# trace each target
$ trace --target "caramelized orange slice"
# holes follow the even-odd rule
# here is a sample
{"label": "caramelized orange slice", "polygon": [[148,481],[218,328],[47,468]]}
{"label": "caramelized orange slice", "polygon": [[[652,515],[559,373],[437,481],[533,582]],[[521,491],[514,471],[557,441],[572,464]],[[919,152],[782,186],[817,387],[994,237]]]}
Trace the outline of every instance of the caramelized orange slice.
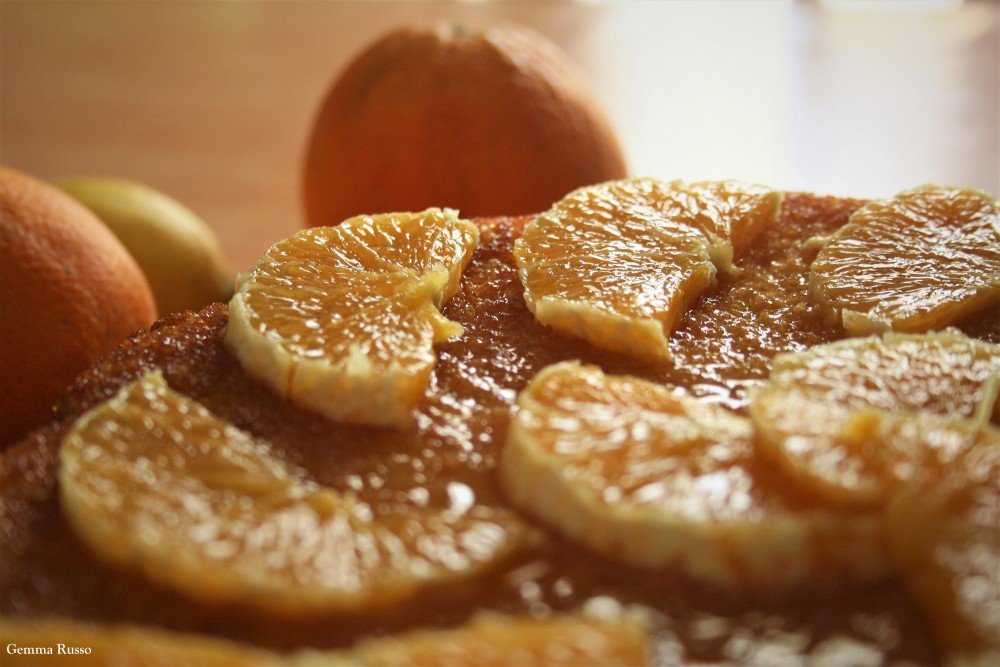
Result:
{"label": "caramelized orange slice", "polygon": [[408,597],[423,587],[467,579],[517,548],[526,527],[510,511],[477,505],[471,509],[419,508],[386,513],[311,480],[306,472],[271,454],[268,444],[225,422],[198,403],[171,390],[155,372],[127,385],[115,398],[83,415],[63,439],[59,477],[62,503],[72,527],[96,554],[193,598],[214,603],[242,603],[286,614],[375,607]]}
{"label": "caramelized orange slice", "polygon": [[247,370],[296,403],[337,420],[404,427],[410,423],[414,406],[422,399],[436,358],[432,345],[461,333],[461,327],[443,317],[438,308],[455,292],[463,270],[478,243],[478,229],[471,223],[459,220],[454,212],[432,209],[424,212],[355,217],[336,227],[305,230],[272,246],[248,275],[243,276],[231,303],[225,339]]}
{"label": "caramelized orange slice", "polygon": [[904,477],[891,491],[887,509],[886,526],[891,559],[933,623],[943,646],[956,653],[1000,657],[1000,429],[971,422],[954,423],[931,419],[909,420],[897,422],[881,438],[890,448],[902,441],[925,452],[919,464],[903,469]]}
{"label": "caramelized orange slice", "polygon": [[394,637],[381,638],[363,643],[352,652],[361,658],[365,667],[388,667],[400,665],[418,665],[422,667],[445,667],[459,665],[466,667],[566,667],[605,666],[637,667],[650,663],[652,655],[649,637],[641,625],[633,621],[600,621],[571,616],[540,619],[479,616],[463,627],[452,630],[413,632]]}
{"label": "caramelized orange slice", "polygon": [[650,639],[643,624],[633,619],[595,620],[586,617],[566,616],[545,619],[517,618],[482,615],[455,629],[418,631],[366,640],[348,651],[324,651],[305,649],[286,654],[256,648],[238,642],[133,625],[100,625],[59,618],[33,619],[0,618],[0,633],[5,643],[5,665],[22,666],[62,664],[113,667],[130,666],[203,667],[386,667],[403,665],[425,667],[460,665],[467,667],[599,667],[639,667],[650,662],[652,651]]}
{"label": "caramelized orange slice", "polygon": [[876,516],[839,514],[802,501],[756,457],[751,424],[747,419],[676,390],[628,376],[607,376],[596,367],[567,362],[545,368],[522,392],[501,461],[501,478],[505,491],[514,504],[559,530],[609,557],[642,566],[675,566],[695,577],[727,585],[769,586],[843,573],[871,577],[884,571],[879,541]]}
{"label": "caramelized orange slice", "polygon": [[687,185],[638,177],[575,190],[528,225],[515,245],[514,253],[528,306],[538,321],[567,334],[582,337],[596,345],[619,352],[663,359],[669,358],[667,339],[679,315],[715,280],[716,270],[734,271],[732,260],[762,229],[777,219],[782,194],[761,187],[728,182]]}
{"label": "caramelized orange slice", "polygon": [[874,507],[885,499],[887,476],[912,464],[917,450],[901,441],[898,447],[886,449],[878,431],[891,415],[932,414],[959,420],[1000,418],[993,377],[1000,375],[1000,346],[977,341],[954,331],[928,334],[887,334],[883,337],[850,339],[775,358],[770,380],[752,395],[749,412],[757,430],[761,451],[780,464],[802,487],[833,503]]}
{"label": "caramelized orange slice", "polygon": [[827,239],[810,268],[810,291],[833,320],[840,322],[853,336],[888,330],[919,332],[941,329],[958,321],[961,317],[1000,301],[1000,208],[995,198],[972,190],[926,186],[901,193],[889,201],[870,203],[854,213],[847,224]]}
{"label": "caramelized orange slice", "polygon": [[709,241],[709,249],[713,262],[720,271],[732,273],[739,271],[734,263],[749,247],[759,234],[773,224],[779,217],[783,196],[781,192],[762,186],[732,181],[706,181],[687,184],[675,180],[669,189],[658,197],[656,203],[663,214],[672,219],[685,222],[703,233]]}

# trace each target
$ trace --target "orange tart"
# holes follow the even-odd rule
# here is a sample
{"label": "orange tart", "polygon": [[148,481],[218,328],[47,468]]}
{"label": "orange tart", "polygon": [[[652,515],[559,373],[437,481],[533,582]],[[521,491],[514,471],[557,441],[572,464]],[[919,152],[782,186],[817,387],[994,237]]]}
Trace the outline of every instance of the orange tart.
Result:
{"label": "orange tart", "polygon": [[[976,192],[926,187],[882,203],[775,191],[757,186],[632,179],[578,190],[538,217],[466,220],[447,210],[356,217],[337,227],[310,229],[275,245],[240,282],[233,302],[163,318],[80,376],[62,397],[52,422],[0,453],[0,631],[13,664],[43,664],[62,647],[89,663],[369,665],[790,664],[988,664],[1000,654],[1000,400],[1000,239],[995,200]],[[913,237],[903,234],[900,217],[919,210]],[[940,265],[924,283],[908,276]]]}

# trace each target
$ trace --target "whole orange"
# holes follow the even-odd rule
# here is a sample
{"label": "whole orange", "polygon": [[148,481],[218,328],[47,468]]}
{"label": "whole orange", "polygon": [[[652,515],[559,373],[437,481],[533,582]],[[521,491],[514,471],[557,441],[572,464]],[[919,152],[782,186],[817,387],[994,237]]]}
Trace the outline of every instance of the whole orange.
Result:
{"label": "whole orange", "polygon": [[0,166],[0,337],[0,446],[14,441],[51,416],[53,403],[75,376],[137,329],[148,327],[156,317],[155,301],[142,271],[114,235],[90,211],[54,186],[17,171]]}
{"label": "whole orange", "polygon": [[316,117],[306,153],[303,183],[306,219],[310,226],[331,225],[357,214],[417,210],[433,206],[457,208],[464,217],[541,212],[574,188],[626,176],[626,167],[621,148],[607,118],[566,56],[544,37],[524,27],[506,24],[473,31],[449,25],[403,27],[391,32],[364,50],[335,81]]}

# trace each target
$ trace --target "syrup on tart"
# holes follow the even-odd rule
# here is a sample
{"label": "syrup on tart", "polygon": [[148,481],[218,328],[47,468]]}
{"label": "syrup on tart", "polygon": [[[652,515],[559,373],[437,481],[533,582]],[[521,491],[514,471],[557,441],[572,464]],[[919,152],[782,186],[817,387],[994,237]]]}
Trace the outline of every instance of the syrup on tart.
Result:
{"label": "syrup on tart", "polygon": [[972,191],[925,187],[879,203],[771,190],[732,182],[690,184],[633,178],[574,191],[542,216],[463,221],[452,211],[363,216],[335,228],[310,229],[275,245],[241,282],[232,303],[163,318],[79,377],[61,400],[56,419],[0,455],[0,630],[17,648],[77,644],[93,662],[141,662],[170,645],[174,664],[803,664],[937,664],[950,659],[994,659],[1000,643],[1000,429],[1000,230],[996,200]]}

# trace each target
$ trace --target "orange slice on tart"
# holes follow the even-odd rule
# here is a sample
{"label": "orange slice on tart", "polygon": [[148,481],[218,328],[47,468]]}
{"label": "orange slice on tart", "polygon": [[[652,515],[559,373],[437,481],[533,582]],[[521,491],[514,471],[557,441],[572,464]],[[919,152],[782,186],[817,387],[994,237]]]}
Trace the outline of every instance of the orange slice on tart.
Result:
{"label": "orange slice on tart", "polygon": [[435,361],[434,344],[461,333],[461,327],[443,317],[438,309],[454,292],[479,239],[477,226],[459,219],[454,211],[432,209],[423,212],[356,217],[337,226],[305,230],[272,246],[249,274],[242,277],[231,303],[225,340],[247,370],[293,402],[336,420],[403,428],[410,423],[413,408],[422,399]]}
{"label": "orange slice on tart", "polygon": [[461,580],[487,568],[517,548],[527,533],[524,525],[511,511],[480,505],[460,511],[449,507],[379,510],[348,494],[315,483],[303,470],[274,455],[267,443],[225,422],[198,403],[170,389],[156,371],[125,386],[116,397],[81,416],[63,439],[59,476],[62,506],[72,528],[95,553],[109,562],[138,571],[152,580],[203,602],[244,604],[283,614],[374,608],[408,597],[426,586]]}
{"label": "orange slice on tart", "polygon": [[446,667],[454,664],[472,667],[553,667],[606,666],[634,667],[651,663],[652,647],[648,633],[641,623],[627,618],[612,620],[599,620],[581,616],[556,616],[548,618],[511,618],[482,614],[461,627],[449,630],[417,631],[362,642],[353,652],[368,667],[389,667],[397,665],[418,665],[424,667]]}
{"label": "orange slice on tart", "polygon": [[957,420],[1000,419],[1000,405],[996,401],[994,378],[1000,375],[1000,347],[950,331],[926,334],[898,334],[846,340],[776,357],[769,380],[752,394],[749,411],[759,437],[757,442],[763,454],[780,465],[804,490],[837,505],[874,508],[882,505],[891,476],[898,477],[922,450],[896,438],[897,446],[887,447],[878,433],[893,417],[912,418],[923,413]]}
{"label": "orange slice on tart", "polygon": [[886,441],[905,440],[933,453],[908,472],[907,479],[894,486],[886,506],[886,533],[891,561],[930,619],[942,645],[956,655],[979,657],[982,665],[995,664],[1000,657],[1000,428],[968,422],[957,424],[925,419],[900,422],[887,435]]}
{"label": "orange slice on tart", "polygon": [[926,186],[902,192],[891,200],[870,203],[854,213],[847,224],[825,240],[810,268],[809,286],[812,294],[832,320],[840,322],[852,336],[889,330],[916,332],[939,330],[958,322],[962,317],[1000,302],[1000,206],[995,198],[975,190]]}
{"label": "orange slice on tart", "polygon": [[346,650],[301,649],[287,653],[261,649],[240,642],[137,625],[102,625],[61,618],[26,619],[0,618],[0,631],[6,643],[5,665],[24,666],[60,664],[117,667],[128,665],[187,667],[382,667],[405,665],[428,667],[458,665],[473,667],[586,667],[635,667],[651,663],[652,643],[644,621],[630,617],[603,619],[569,615],[540,619],[482,614],[455,628],[412,631],[368,639]]}
{"label": "orange slice on tart", "polygon": [[781,193],[760,187],[732,182],[691,184],[634,178],[577,189],[526,226],[513,251],[527,302],[538,321],[566,334],[581,337],[598,346],[620,352],[659,359],[669,359],[668,337],[677,319],[703,291],[714,283],[717,270],[734,271],[733,261],[761,230],[771,224],[780,213]]}
{"label": "orange slice on tart", "polygon": [[885,572],[876,517],[842,514],[805,501],[755,453],[753,426],[748,419],[679,390],[632,377],[605,375],[599,368],[566,362],[544,368],[522,391],[501,460],[501,480],[508,497],[517,506],[561,532],[608,557],[644,567],[676,567],[696,578],[727,586],[762,587],[841,575],[872,577]]}

